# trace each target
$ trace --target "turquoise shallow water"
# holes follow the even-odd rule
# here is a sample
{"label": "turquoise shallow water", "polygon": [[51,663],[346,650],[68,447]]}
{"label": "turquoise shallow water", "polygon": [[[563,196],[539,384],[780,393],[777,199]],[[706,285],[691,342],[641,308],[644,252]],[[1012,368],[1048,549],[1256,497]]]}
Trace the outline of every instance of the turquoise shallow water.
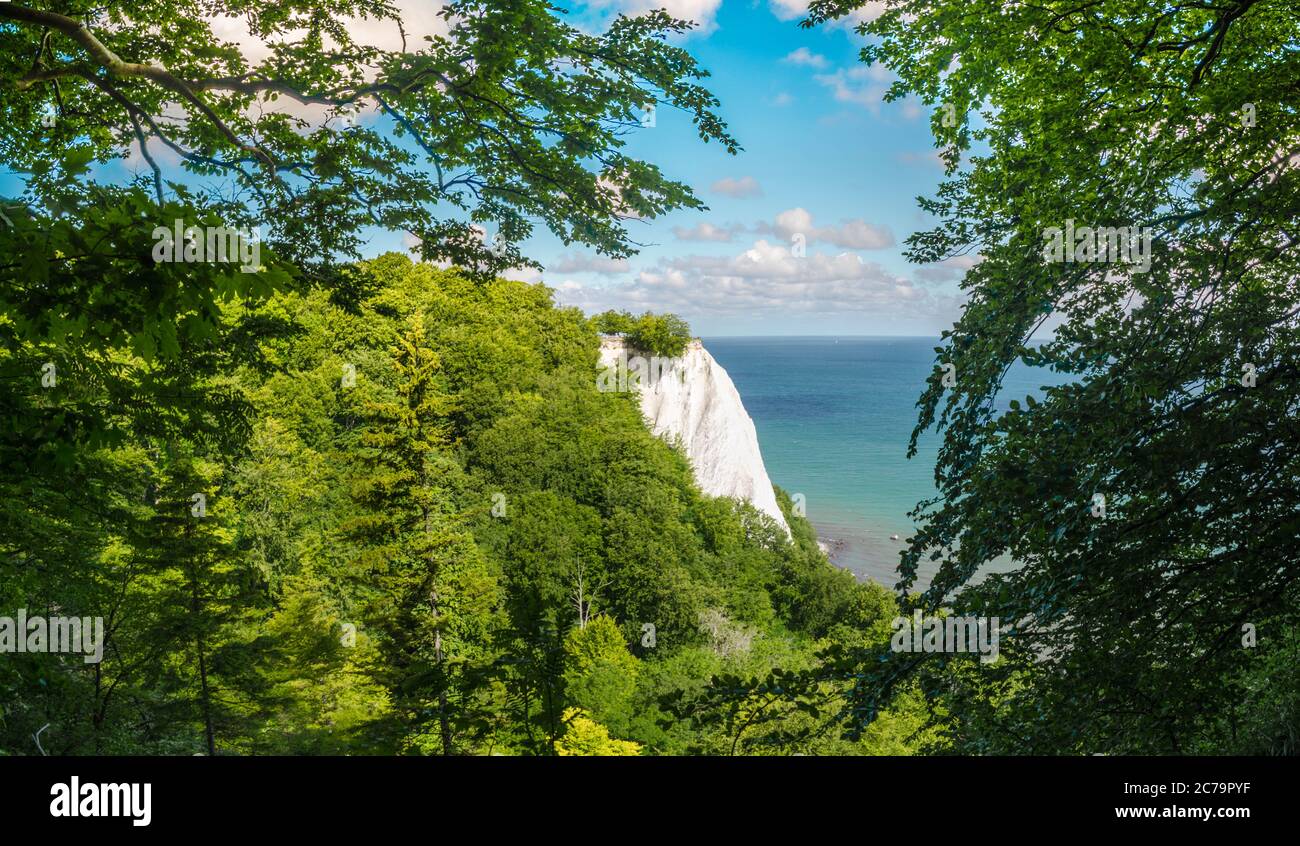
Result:
{"label": "turquoise shallow water", "polygon": [[[920,442],[917,457],[906,458],[907,442],[917,418],[916,402],[934,365],[936,338],[811,337],[732,338],[703,338],[704,345],[731,376],[756,427],[763,458],[772,481],[792,494],[804,494],[807,515],[823,541],[834,542],[833,562],[892,588],[897,580],[898,554],[915,526],[906,514],[920,501],[934,494],[933,467],[939,441],[931,431]],[[1056,375],[1017,365],[1007,374],[1001,403],[1040,392],[1039,386],[1062,381]],[[931,573],[920,572],[922,587]]]}

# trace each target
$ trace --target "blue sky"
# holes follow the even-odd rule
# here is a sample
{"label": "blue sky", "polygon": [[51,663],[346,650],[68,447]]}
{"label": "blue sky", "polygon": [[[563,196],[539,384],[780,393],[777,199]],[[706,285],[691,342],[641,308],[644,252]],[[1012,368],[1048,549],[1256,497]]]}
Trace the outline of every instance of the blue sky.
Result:
{"label": "blue sky", "polygon": [[[844,24],[805,30],[797,27],[806,5],[800,0],[594,0],[585,4],[569,3],[576,24],[595,29],[607,15],[662,6],[701,25],[681,42],[713,74],[706,84],[721,101],[720,113],[745,149],[736,157],[700,141],[687,114],[663,108],[629,140],[628,153],[658,164],[668,176],[691,185],[710,208],[630,223],[633,238],[647,246],[626,262],[611,261],[581,247],[567,247],[542,230],[523,249],[546,267],[545,272],[518,272],[518,277],[555,287],[559,301],[593,311],[609,308],[676,312],[689,320],[696,335],[936,335],[956,318],[961,299],[957,281],[968,263],[924,268],[909,264],[901,255],[904,238],[930,224],[916,207],[917,195],[932,195],[943,175],[931,138],[927,111],[918,102],[883,103],[888,74],[857,61],[862,39]],[[436,28],[429,0],[394,0],[411,28],[426,20]],[[404,233],[374,232],[366,252],[369,256],[410,245]],[[257,50],[230,20],[214,27],[249,51]],[[801,258],[792,249],[796,235],[807,245]],[[13,179],[0,179],[0,190],[14,194]],[[124,176],[139,163],[112,166]],[[375,31],[379,41],[396,35]]]}
{"label": "blue sky", "polygon": [[[799,29],[802,5],[795,0],[679,0],[674,10],[703,24],[684,44],[714,74],[707,84],[722,102],[721,113],[745,149],[736,158],[697,139],[685,115],[665,110],[628,145],[631,153],[659,164],[670,176],[689,183],[710,207],[708,212],[683,212],[633,226],[634,238],[649,245],[623,269],[592,261],[591,253],[563,249],[550,238],[537,238],[531,252],[548,267],[540,277],[557,290],[561,301],[593,309],[609,307],[676,312],[687,318],[698,335],[859,334],[886,335],[936,335],[958,315],[960,266],[920,268],[903,259],[902,244],[907,235],[930,225],[915,204],[916,195],[933,193],[942,175],[931,137],[927,113],[918,102],[882,103],[889,76],[857,61],[862,39],[846,26]],[[803,259],[791,255],[792,235],[802,233],[807,245]],[[635,2],[602,4],[637,8]]]}

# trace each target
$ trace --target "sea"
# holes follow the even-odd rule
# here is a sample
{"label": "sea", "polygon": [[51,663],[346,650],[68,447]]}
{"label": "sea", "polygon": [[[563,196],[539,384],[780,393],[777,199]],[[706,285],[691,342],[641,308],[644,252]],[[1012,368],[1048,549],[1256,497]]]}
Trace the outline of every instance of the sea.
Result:
{"label": "sea", "polygon": [[[806,515],[829,550],[832,562],[893,589],[898,581],[899,554],[916,525],[907,515],[919,502],[935,494],[934,467],[940,440],[931,429],[919,439],[917,455],[907,459],[907,444],[918,417],[917,403],[935,366],[938,338],[910,337],[732,337],[702,338],[705,347],[730,375],[755,426],[765,466],[773,483],[802,498]],[[1042,395],[1042,386],[1064,382],[1060,375],[1015,364],[1008,373],[997,403],[1004,410],[1012,399]],[[933,574],[922,562],[917,587],[924,588]]]}

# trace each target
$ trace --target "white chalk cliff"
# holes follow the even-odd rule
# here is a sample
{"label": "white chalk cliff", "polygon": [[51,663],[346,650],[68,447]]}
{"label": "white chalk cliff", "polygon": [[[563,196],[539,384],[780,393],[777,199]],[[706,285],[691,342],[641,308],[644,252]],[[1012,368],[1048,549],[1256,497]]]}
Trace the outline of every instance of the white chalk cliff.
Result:
{"label": "white chalk cliff", "polygon": [[[760,511],[772,517],[789,535],[789,528],[779,507],[761,455],[755,428],[730,377],[698,340],[692,340],[683,355],[647,378],[640,379],[640,407],[653,434],[671,442],[680,441],[691,464],[697,484],[707,495],[731,497],[748,501]],[[622,337],[603,336],[599,363],[605,368],[626,368],[639,355],[649,363],[650,355],[627,347]]]}

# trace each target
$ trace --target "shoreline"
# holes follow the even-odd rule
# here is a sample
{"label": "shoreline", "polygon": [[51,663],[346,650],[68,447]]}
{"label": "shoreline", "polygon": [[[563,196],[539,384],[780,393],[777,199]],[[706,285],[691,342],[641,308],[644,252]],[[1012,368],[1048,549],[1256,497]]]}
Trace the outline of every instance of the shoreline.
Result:
{"label": "shoreline", "polygon": [[[833,566],[849,571],[861,581],[871,580],[894,592],[900,576],[897,571],[899,553],[908,545],[902,536],[896,541],[873,536],[869,531],[846,526],[814,524],[818,547]],[[1005,554],[981,566],[974,579],[976,584],[989,574],[1014,570],[1016,564]],[[920,561],[915,580],[908,592],[926,591],[938,568],[932,561]]]}
{"label": "shoreline", "polygon": [[[844,525],[819,523],[813,523],[818,547],[833,566],[847,570],[860,580],[872,580],[893,591],[899,579],[897,571],[900,552],[907,547],[906,541],[900,532],[898,540],[891,539],[888,534]],[[928,584],[931,573],[918,571],[918,579],[912,590],[924,589]]]}

